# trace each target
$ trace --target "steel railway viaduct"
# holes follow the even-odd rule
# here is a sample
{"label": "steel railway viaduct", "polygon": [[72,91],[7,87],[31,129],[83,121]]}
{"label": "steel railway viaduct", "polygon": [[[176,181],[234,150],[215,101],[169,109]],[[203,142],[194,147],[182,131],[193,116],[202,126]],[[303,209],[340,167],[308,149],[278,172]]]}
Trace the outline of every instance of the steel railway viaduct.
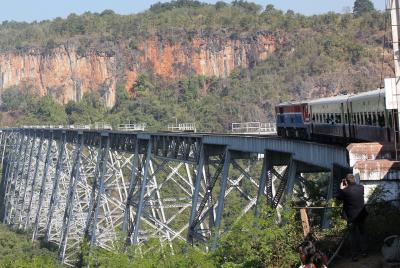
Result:
{"label": "steel railway viaduct", "polygon": [[[1,130],[0,145],[2,161],[2,221],[16,229],[32,232],[32,239],[40,239],[57,246],[60,261],[73,266],[78,256],[80,243],[86,238],[89,244],[112,250],[119,234],[124,234],[128,243],[138,245],[153,237],[159,239],[160,243],[172,243],[176,240],[186,241],[191,244],[209,243],[212,251],[217,245],[218,234],[228,229],[231,223],[224,215],[239,217],[246,213],[258,213],[259,203],[264,202],[273,207],[277,207],[295,191],[302,191],[306,194],[305,180],[300,174],[318,172],[331,172],[326,199],[331,199],[340,178],[349,166],[346,148],[311,142],[270,137],[235,135],[161,132],[157,133],[104,131],[100,130],[15,128]],[[233,209],[223,211],[235,194],[241,201],[238,206],[236,202]],[[329,226],[329,213],[326,209],[323,225]]]}

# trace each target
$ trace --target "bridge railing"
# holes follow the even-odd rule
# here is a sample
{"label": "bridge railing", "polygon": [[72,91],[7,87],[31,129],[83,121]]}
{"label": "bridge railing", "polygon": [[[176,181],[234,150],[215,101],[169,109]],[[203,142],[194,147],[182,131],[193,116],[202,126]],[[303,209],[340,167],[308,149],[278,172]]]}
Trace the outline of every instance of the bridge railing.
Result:
{"label": "bridge railing", "polygon": [[76,125],[69,125],[68,128],[73,129],[91,129],[91,126],[90,125],[78,124]]}
{"label": "bridge railing", "polygon": [[[22,128],[39,129],[60,129],[64,128],[71,129],[91,129],[91,125],[80,124],[76,124],[74,125],[65,125],[67,126],[61,125],[23,125]],[[101,128],[97,128],[95,129],[99,129]]]}
{"label": "bridge railing", "polygon": [[123,131],[144,131],[146,127],[146,123],[137,123],[133,124],[121,124],[118,126],[118,130]]}
{"label": "bridge railing", "polygon": [[232,133],[250,133],[263,134],[261,133],[270,134],[275,134],[276,132],[276,123],[271,123],[251,122],[245,122],[243,123],[232,123],[231,127]]}
{"label": "bridge railing", "polygon": [[168,125],[168,129],[169,131],[178,132],[196,132],[196,127],[195,123],[180,123],[178,124],[170,124]]}
{"label": "bridge railing", "polygon": [[103,122],[96,122],[95,125],[95,129],[101,129],[112,130],[112,126],[110,124]]}

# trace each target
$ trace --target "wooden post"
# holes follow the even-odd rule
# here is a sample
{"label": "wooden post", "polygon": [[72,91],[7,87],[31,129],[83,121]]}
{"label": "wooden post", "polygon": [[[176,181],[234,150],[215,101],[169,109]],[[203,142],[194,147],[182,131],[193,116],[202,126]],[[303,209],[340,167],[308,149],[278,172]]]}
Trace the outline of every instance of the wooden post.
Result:
{"label": "wooden post", "polygon": [[306,208],[301,208],[300,211],[300,213],[302,224],[304,236],[305,237],[310,233],[310,229],[308,217]]}

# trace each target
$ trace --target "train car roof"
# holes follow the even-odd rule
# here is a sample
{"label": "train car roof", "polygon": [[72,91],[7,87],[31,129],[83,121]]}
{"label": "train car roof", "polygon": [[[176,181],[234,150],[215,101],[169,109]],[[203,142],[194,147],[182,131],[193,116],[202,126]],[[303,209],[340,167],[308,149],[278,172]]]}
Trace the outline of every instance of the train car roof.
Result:
{"label": "train car roof", "polygon": [[352,96],[349,98],[351,101],[356,100],[361,100],[365,98],[375,97],[379,95],[385,95],[385,90],[383,89],[379,89],[378,87],[378,89],[370,91],[363,92]]}
{"label": "train car roof", "polygon": [[349,97],[353,96],[350,94],[348,95],[341,95],[329,97],[322,98],[318,99],[310,100],[308,103],[311,105],[320,104],[324,104],[335,103],[339,101],[346,101]]}
{"label": "train car roof", "polygon": [[350,94],[334,96],[316,99],[306,101],[288,102],[284,102],[277,105],[275,106],[278,107],[289,106],[294,105],[298,105],[307,104],[311,105],[326,104],[335,103],[343,101],[344,102],[348,100],[360,100],[364,98],[367,98],[385,94],[385,93],[384,89],[375,89],[377,90],[368,91],[356,94]]}
{"label": "train car roof", "polygon": [[300,105],[309,103],[306,101],[301,101],[293,102],[287,101],[289,102],[285,102],[277,104],[276,107],[290,106],[295,105]]}

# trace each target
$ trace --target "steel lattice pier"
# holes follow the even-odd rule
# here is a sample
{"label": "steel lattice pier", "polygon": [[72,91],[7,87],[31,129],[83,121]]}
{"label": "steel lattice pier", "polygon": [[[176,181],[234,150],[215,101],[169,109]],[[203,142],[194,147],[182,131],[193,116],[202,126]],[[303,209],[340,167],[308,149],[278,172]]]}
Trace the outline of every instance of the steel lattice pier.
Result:
{"label": "steel lattice pier", "polygon": [[[60,260],[65,264],[74,265],[78,257],[81,243],[85,237],[89,244],[112,250],[122,233],[128,244],[142,244],[152,237],[173,247],[174,241],[180,240],[195,245],[204,245],[205,250],[210,240],[211,250],[216,248],[220,231],[228,229],[233,220],[248,212],[259,213],[257,207],[263,197],[273,207],[279,206],[294,190],[296,184],[302,184],[301,172],[332,172],[327,199],[331,198],[334,191],[335,175],[348,167],[346,149],[322,144],[274,138],[263,138],[251,136],[169,133],[138,133],[61,129],[2,129],[0,144],[2,163],[4,200],[1,211],[3,222],[16,228],[32,233],[32,240],[41,239],[57,247]],[[329,214],[327,210],[324,225],[329,224]]]}

